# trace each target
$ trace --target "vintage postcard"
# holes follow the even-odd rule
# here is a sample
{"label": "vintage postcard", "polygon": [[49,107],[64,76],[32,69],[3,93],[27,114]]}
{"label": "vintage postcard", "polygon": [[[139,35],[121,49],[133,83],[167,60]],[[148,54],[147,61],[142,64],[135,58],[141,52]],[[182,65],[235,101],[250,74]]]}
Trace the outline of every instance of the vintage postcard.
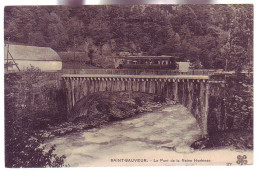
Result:
{"label": "vintage postcard", "polygon": [[55,6],[5,6],[4,11],[4,67],[5,133],[5,168],[120,166],[236,166],[253,165],[253,4],[176,4],[174,5],[121,5]]}

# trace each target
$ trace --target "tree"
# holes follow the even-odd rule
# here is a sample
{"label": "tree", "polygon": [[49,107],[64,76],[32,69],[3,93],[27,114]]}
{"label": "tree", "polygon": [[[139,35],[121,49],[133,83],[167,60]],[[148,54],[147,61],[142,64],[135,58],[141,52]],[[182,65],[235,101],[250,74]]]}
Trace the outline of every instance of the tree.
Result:
{"label": "tree", "polygon": [[[7,74],[5,76],[5,166],[10,168],[31,167],[60,167],[64,166],[64,162],[65,156],[58,157],[54,152],[55,146],[48,149],[43,145],[44,139],[39,132],[35,131],[35,126],[39,125],[39,120],[36,115],[32,115],[30,105],[23,99],[22,95],[25,94],[25,88],[30,88],[30,85],[36,81],[37,75],[40,72],[34,68],[31,68],[33,72],[29,71],[26,73],[26,80],[24,84],[21,80],[22,79],[21,75],[15,73]],[[37,105],[33,105],[34,111]]]}

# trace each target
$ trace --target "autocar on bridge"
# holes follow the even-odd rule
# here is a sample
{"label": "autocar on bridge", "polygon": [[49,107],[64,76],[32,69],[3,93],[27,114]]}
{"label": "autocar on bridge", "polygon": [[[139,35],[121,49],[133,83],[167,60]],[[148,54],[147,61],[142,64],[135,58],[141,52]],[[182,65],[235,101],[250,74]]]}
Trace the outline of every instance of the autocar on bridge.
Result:
{"label": "autocar on bridge", "polygon": [[173,70],[177,69],[177,65],[176,60],[173,56],[121,56],[123,57],[118,57],[114,59],[115,67],[117,69],[169,69]]}

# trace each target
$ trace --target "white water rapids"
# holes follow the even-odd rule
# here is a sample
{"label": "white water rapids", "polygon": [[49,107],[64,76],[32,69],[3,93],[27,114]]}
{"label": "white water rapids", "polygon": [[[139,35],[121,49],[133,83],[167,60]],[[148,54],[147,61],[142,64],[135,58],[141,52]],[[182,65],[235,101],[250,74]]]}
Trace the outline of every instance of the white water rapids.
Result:
{"label": "white water rapids", "polygon": [[[55,144],[57,145],[55,153],[59,155],[66,155],[65,163],[71,166],[91,166],[106,158],[111,158],[123,156],[130,153],[137,153],[139,154],[145,151],[153,150],[166,151],[173,151],[164,147],[175,147],[177,151],[189,151],[191,143],[200,138],[200,129],[195,119],[183,105],[174,105],[149,113],[144,113],[128,119],[111,123],[110,124],[76,133],[69,134],[62,137],[56,137],[47,142],[48,146]],[[139,156],[138,158],[143,158]]]}

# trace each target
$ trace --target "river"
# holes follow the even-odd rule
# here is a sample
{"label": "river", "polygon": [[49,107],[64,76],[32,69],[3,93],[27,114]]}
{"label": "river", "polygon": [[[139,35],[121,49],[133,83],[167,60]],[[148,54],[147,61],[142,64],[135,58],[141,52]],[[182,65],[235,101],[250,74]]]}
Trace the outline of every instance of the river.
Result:
{"label": "river", "polygon": [[200,138],[201,133],[198,125],[195,119],[183,105],[172,105],[149,113],[144,113],[128,119],[111,123],[100,127],[66,135],[62,137],[56,137],[47,142],[48,146],[56,144],[56,149],[55,153],[59,155],[66,155],[65,163],[71,166],[91,166],[97,163],[106,157],[117,157],[131,153],[142,152],[149,150],[169,151],[169,147],[175,147],[175,151],[190,151],[189,147],[191,143]]}

